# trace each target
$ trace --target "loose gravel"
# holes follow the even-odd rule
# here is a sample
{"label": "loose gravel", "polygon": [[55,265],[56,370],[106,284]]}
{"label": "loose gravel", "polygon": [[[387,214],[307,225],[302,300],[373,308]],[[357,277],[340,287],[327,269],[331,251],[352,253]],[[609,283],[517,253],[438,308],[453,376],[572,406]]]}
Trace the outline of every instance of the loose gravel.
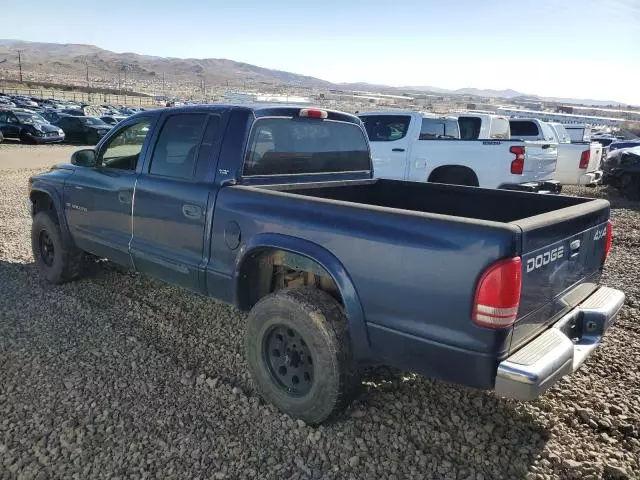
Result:
{"label": "loose gravel", "polygon": [[243,361],[242,338],[245,317],[232,308],[137,275],[102,264],[91,277],[61,286],[48,285],[36,274],[30,250],[30,221],[26,196],[27,179],[35,170],[0,171],[0,479],[99,478],[142,478],[391,479],[420,478],[472,479],[637,478],[640,471],[640,206],[615,198],[607,190],[568,189],[570,194],[609,196],[614,200],[615,241],[605,274],[605,284],[625,290],[629,299],[604,344],[573,377],[564,379],[537,402],[523,403],[501,399],[488,392],[468,389],[397,371],[378,369],[366,371],[360,397],[342,417],[317,429],[283,415],[257,398]]}

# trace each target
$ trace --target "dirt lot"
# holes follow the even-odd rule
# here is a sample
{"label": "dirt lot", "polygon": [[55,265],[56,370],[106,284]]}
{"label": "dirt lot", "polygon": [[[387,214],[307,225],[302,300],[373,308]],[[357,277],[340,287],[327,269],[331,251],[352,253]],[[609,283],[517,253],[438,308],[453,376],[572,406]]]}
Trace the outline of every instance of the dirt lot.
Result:
{"label": "dirt lot", "polygon": [[64,145],[32,146],[6,142],[0,145],[0,171],[7,170],[16,170],[24,168],[45,168],[59,163],[68,162],[73,152],[84,147]]}
{"label": "dirt lot", "polygon": [[[92,277],[61,286],[46,285],[35,271],[30,250],[30,220],[25,188],[29,176],[51,163],[64,161],[75,147],[21,147],[0,145],[0,479],[95,478],[267,478],[278,479],[301,478],[439,478],[466,479],[637,478],[640,468],[640,206],[614,197],[615,241],[605,274],[606,284],[626,290],[628,301],[605,343],[577,374],[560,382],[539,400],[528,404],[496,398],[492,393],[454,386],[402,372],[379,369],[366,371],[360,396],[343,417],[315,429],[279,413],[256,396],[244,364],[242,346],[244,316],[228,306],[104,265]],[[606,190],[572,190],[583,194],[607,196]]]}

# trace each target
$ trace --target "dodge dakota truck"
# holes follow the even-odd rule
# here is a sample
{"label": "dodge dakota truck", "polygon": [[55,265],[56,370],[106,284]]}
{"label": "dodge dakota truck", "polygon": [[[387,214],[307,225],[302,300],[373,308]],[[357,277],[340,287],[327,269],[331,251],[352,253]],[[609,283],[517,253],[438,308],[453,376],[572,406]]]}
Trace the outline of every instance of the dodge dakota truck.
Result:
{"label": "dodge dakota truck", "polygon": [[504,188],[534,192],[559,192],[560,184],[552,180],[558,154],[556,146],[544,141],[529,141],[511,140],[508,119],[497,115],[469,113],[440,116],[434,114],[408,111],[389,111],[385,112],[367,112],[359,115],[365,125],[371,145],[374,168],[374,176],[378,178],[443,183],[490,188]]}
{"label": "dodge dakota truck", "polygon": [[145,274],[248,311],[245,339],[247,365],[259,393],[283,411],[310,423],[320,423],[346,406],[359,385],[359,371],[363,365],[384,364],[522,400],[535,399],[561,377],[577,370],[598,345],[624,302],[624,293],[598,284],[612,240],[609,203],[604,200],[372,178],[371,152],[361,120],[341,112],[299,107],[202,105],[146,111],[123,120],[93,148],[75,151],[70,162],[30,178],[29,193],[32,209],[32,248],[37,268],[48,281],[58,284],[80,277],[86,258],[105,258]]}

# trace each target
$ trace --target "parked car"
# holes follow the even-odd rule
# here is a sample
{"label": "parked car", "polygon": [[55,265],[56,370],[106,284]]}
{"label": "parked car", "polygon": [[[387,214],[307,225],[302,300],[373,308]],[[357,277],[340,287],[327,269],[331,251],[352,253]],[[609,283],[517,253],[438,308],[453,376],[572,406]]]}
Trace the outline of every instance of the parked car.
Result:
{"label": "parked car", "polygon": [[44,118],[50,123],[56,123],[59,119],[68,115],[60,112],[54,109],[46,109],[39,113],[43,118]]}
{"label": "parked car", "polygon": [[112,127],[98,118],[85,116],[64,116],[54,123],[64,131],[68,142],[83,143],[89,145],[94,145],[98,143],[102,137],[108,133]]}
{"label": "parked car", "polygon": [[603,163],[603,183],[618,188],[628,198],[634,200],[640,200],[640,146],[629,148],[622,148],[611,152]]}
{"label": "parked car", "polygon": [[0,96],[0,108],[5,108],[16,107],[16,104],[14,103],[7,97]]}
{"label": "parked car", "polygon": [[40,105],[36,102],[27,97],[19,96],[13,96],[12,98],[11,96],[11,100],[15,105],[16,107],[23,108],[36,108]]}
{"label": "parked car", "polygon": [[640,146],[640,139],[635,139],[631,140],[617,140],[611,143],[608,148],[608,154],[622,148],[631,148]]}
{"label": "parked car", "polygon": [[563,124],[558,123],[546,122],[533,118],[515,118],[510,120],[511,137],[525,140],[547,140],[557,144],[558,158],[554,175],[554,179],[565,185],[581,185],[594,186],[598,184],[602,176],[600,165],[602,154],[602,146],[595,142],[571,142],[570,137]]}
{"label": "parked car", "polygon": [[[68,163],[29,179],[33,219],[32,245],[36,267],[49,282],[62,283],[80,276],[85,251],[248,311],[244,352],[257,392],[286,413],[314,425],[344,409],[356,389],[361,365],[384,364],[472,387],[494,389],[500,395],[525,400],[535,399],[562,377],[578,369],[599,344],[625,301],[623,292],[597,285],[613,238],[606,200],[413,182],[373,179],[369,146],[360,121],[350,114],[304,107],[203,105],[143,112],[120,123],[95,148],[76,151]],[[127,144],[128,132],[149,128],[146,138]]]}
{"label": "parked car", "polygon": [[385,112],[369,112],[358,114],[365,126],[371,145],[375,178],[444,183],[491,188],[506,188],[530,191],[559,191],[560,184],[552,179],[557,158],[556,146],[546,142],[529,142],[510,140],[509,120],[501,116],[469,113],[446,117],[410,111],[389,111]]}
{"label": "parked car", "polygon": [[60,113],[63,113],[67,115],[74,116],[85,116],[85,113],[83,109],[79,108],[65,108],[60,111]]}
{"label": "parked car", "polygon": [[56,126],[50,124],[43,118],[36,114],[17,110],[0,111],[0,130],[5,138],[10,138],[17,139],[23,142],[36,144],[45,143],[54,143],[63,141],[65,137],[63,130]]}
{"label": "parked car", "polygon": [[106,123],[112,126],[116,125],[118,123],[123,120],[127,118],[127,116],[105,115],[107,116],[101,116],[100,119]]}

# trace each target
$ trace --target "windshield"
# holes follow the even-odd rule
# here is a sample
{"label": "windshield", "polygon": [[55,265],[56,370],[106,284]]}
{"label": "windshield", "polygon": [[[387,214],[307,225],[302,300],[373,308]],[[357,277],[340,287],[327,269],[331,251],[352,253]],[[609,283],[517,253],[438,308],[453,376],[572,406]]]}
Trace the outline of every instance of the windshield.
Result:
{"label": "windshield", "polygon": [[82,123],[86,125],[101,126],[108,126],[105,122],[98,118],[92,117],[78,117]]}
{"label": "windshield", "polygon": [[18,119],[19,119],[21,123],[27,124],[44,123],[49,123],[44,118],[37,114],[29,114],[17,112],[15,114]]}
{"label": "windshield", "polygon": [[357,124],[326,120],[322,121],[292,118],[267,118],[257,120],[253,126],[248,149],[245,157],[244,176],[261,175],[309,174],[334,172],[367,171],[371,169],[369,150],[363,130]]}

